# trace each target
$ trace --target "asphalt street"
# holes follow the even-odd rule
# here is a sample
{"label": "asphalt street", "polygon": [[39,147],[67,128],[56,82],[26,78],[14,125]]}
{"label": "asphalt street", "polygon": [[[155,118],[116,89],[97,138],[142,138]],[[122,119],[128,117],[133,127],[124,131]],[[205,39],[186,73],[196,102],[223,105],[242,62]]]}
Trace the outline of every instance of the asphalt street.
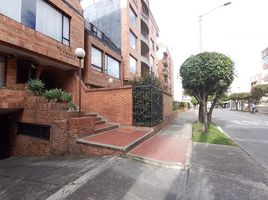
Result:
{"label": "asphalt street", "polygon": [[254,159],[261,165],[262,168],[268,172],[268,115],[258,114],[254,114],[247,112],[231,111],[227,109],[215,109],[213,113],[213,121],[223,129],[236,143]]}

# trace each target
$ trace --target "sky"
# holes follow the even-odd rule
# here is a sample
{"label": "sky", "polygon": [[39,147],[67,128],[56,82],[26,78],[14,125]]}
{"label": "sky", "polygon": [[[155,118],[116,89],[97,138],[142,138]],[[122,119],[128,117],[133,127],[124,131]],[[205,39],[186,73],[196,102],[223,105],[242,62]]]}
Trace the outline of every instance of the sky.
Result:
{"label": "sky", "polygon": [[[203,51],[214,51],[226,54],[235,62],[235,71],[237,76],[232,86],[232,92],[246,92],[250,91],[250,77],[258,73],[262,67],[261,51],[268,47],[268,18],[267,16],[268,0],[257,0],[253,1],[245,0],[232,0],[231,5],[219,8],[207,15],[203,17],[202,25],[203,39]],[[219,6],[230,1],[216,0],[189,0],[185,1],[179,0],[168,0],[162,1],[150,0],[150,5],[151,9],[160,29],[160,33],[159,42],[165,43],[171,50],[174,62],[175,74],[179,74],[179,68],[184,61],[190,56],[199,53],[200,49],[199,44],[199,28],[198,17]],[[181,92],[179,80],[174,79],[175,89],[175,99],[181,99]]]}
{"label": "sky", "polygon": [[[232,86],[232,92],[246,92],[250,90],[250,77],[258,73],[262,67],[261,51],[268,47],[268,18],[267,16],[268,0],[232,0],[231,5],[219,8],[207,15],[203,17],[202,24],[202,31],[203,51],[216,51],[228,55],[235,63],[235,71],[237,76]],[[166,45],[171,52],[174,64],[174,73],[176,78],[179,73],[179,67],[189,56],[194,55],[200,52],[199,41],[199,28],[198,17],[217,7],[231,0],[163,0],[150,0],[150,8],[155,18],[160,30],[160,36],[157,41]],[[175,79],[174,82],[175,99],[180,101],[182,94],[181,85],[179,79]]]}

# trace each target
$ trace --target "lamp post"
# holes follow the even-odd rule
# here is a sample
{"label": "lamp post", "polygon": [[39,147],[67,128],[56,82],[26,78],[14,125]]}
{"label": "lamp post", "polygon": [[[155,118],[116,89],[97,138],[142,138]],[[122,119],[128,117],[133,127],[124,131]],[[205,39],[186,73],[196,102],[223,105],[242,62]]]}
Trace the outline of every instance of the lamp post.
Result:
{"label": "lamp post", "polygon": [[203,46],[202,35],[202,21],[203,17],[204,17],[214,11],[222,7],[223,7],[227,6],[231,4],[231,2],[226,2],[228,3],[225,3],[214,8],[209,11],[208,12],[204,14],[199,16],[199,21],[198,19],[199,23],[199,36],[200,42],[199,40],[200,44],[200,52],[204,51],[203,50]]}
{"label": "lamp post", "polygon": [[85,52],[83,48],[76,48],[75,50],[75,54],[76,56],[79,60],[79,117],[81,117],[81,62],[82,60],[85,56]]}

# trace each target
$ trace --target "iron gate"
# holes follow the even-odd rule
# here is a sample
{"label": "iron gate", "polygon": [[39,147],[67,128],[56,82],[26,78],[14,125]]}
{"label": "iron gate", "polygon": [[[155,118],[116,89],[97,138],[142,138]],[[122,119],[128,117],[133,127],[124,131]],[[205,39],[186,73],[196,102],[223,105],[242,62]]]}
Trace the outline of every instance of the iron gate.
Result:
{"label": "iron gate", "polygon": [[133,125],[136,126],[144,126],[151,127],[157,125],[161,123],[163,119],[163,95],[162,91],[158,88],[154,86],[150,85],[144,85],[140,86],[133,86]]}

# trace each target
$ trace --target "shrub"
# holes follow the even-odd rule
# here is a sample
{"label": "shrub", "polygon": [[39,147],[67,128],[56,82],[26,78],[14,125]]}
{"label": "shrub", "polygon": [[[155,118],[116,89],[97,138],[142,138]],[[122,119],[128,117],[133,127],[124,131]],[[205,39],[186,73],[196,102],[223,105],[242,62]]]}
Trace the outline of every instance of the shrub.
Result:
{"label": "shrub", "polygon": [[78,109],[77,105],[72,102],[68,102],[67,105],[66,110],[69,111],[77,111]]}
{"label": "shrub", "polygon": [[61,101],[66,103],[70,103],[72,100],[72,95],[71,94],[64,91],[62,91],[61,96]]}
{"label": "shrub", "polygon": [[26,88],[29,90],[34,92],[34,95],[41,95],[45,87],[45,84],[40,80],[39,80],[32,79],[28,81],[26,85]]}
{"label": "shrub", "polygon": [[54,88],[56,89],[46,90],[43,94],[43,96],[49,100],[53,100],[55,102],[62,102],[62,92],[64,92],[60,89]]}

